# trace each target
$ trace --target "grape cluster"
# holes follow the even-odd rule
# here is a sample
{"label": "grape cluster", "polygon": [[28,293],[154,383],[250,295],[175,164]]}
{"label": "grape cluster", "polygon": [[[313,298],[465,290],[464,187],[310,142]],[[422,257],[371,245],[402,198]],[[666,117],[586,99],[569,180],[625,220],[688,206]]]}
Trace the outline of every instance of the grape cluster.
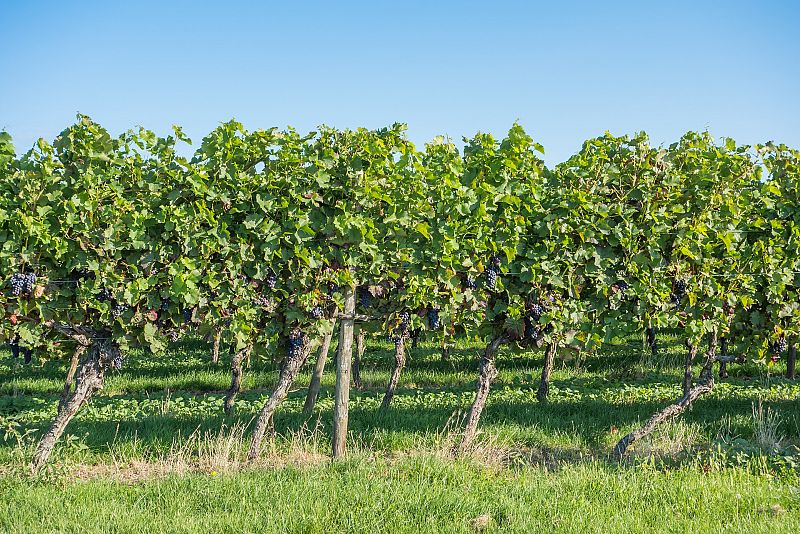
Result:
{"label": "grape cluster", "polygon": [[[102,288],[96,295],[97,300],[100,302],[109,302],[112,317],[117,318],[121,316],[129,308],[126,304],[118,302],[113,296],[112,292],[106,288]],[[162,300],[162,309],[164,309],[164,303]],[[167,308],[169,305],[169,301],[167,301]]]}
{"label": "grape cluster", "polygon": [[29,295],[33,293],[37,277],[35,273],[30,272],[28,273],[15,273],[11,276],[10,283],[12,291],[12,295],[17,296],[23,295],[21,296]]}
{"label": "grape cluster", "polygon": [[429,326],[431,330],[437,330],[440,325],[439,310],[434,308],[430,308],[427,313]]}
{"label": "grape cluster", "polygon": [[24,364],[30,364],[32,357],[32,349],[29,347],[21,346],[19,343],[19,338],[14,338],[8,342],[11,348],[13,359],[18,360],[21,351],[24,356]]}
{"label": "grape cluster", "polygon": [[266,278],[265,282],[266,286],[270,289],[275,289],[277,285],[278,280],[276,275],[274,273],[270,273]]}
{"label": "grape cluster", "polygon": [[486,281],[487,287],[491,290],[495,289],[498,277],[500,273],[500,266],[501,262],[499,257],[496,255],[492,255],[489,260],[488,265],[485,271],[486,277]]}
{"label": "grape cluster", "polygon": [[400,327],[402,332],[406,332],[410,324],[411,318],[410,312],[406,310],[399,313],[399,316],[401,323]]}
{"label": "grape cluster", "polygon": [[489,289],[495,289],[497,281],[498,275],[498,271],[493,267],[489,267],[491,268],[486,269],[486,284]]}
{"label": "grape cluster", "polygon": [[525,333],[527,338],[535,342],[539,340],[542,336],[542,330],[539,326],[532,322],[531,317],[525,317]]}
{"label": "grape cluster", "polygon": [[678,306],[685,295],[687,289],[687,285],[686,281],[682,279],[677,279],[674,284],[674,289],[670,297],[670,301],[673,305]]}
{"label": "grape cluster", "polygon": [[468,289],[472,290],[476,289],[477,285],[475,280],[471,277],[467,277],[465,283],[465,288]]}
{"label": "grape cluster", "polygon": [[301,331],[297,330],[293,330],[289,335],[288,339],[287,348],[288,358],[295,358],[300,355],[304,345],[304,337]]}
{"label": "grape cluster", "polygon": [[538,323],[545,310],[541,304],[537,302],[532,304],[528,309],[528,314],[524,317],[525,333],[527,338],[535,342],[539,340],[542,336],[543,332],[542,328],[538,324]]}
{"label": "grape cluster", "polygon": [[14,273],[11,277],[10,282],[12,290],[12,294],[15,296],[21,295],[26,284],[26,276],[21,273]]}
{"label": "grape cluster", "polygon": [[192,320],[193,312],[192,308],[184,308],[182,311],[183,318],[185,323],[187,324],[191,322]]}
{"label": "grape cluster", "polygon": [[118,318],[128,309],[127,305],[114,301],[112,301],[111,308],[111,313],[114,318]]}
{"label": "grape cluster", "polygon": [[123,356],[121,352],[117,352],[113,358],[110,365],[112,369],[119,370],[123,367],[124,360]]}
{"label": "grape cluster", "polygon": [[407,310],[399,312],[400,325],[394,332],[389,335],[389,339],[394,343],[396,348],[400,346],[404,338],[408,336],[411,319],[411,313]]}
{"label": "grape cluster", "polygon": [[171,302],[169,298],[164,298],[166,299],[162,299],[160,307],[161,311],[167,312],[170,308]]}
{"label": "grape cluster", "polygon": [[324,315],[324,312],[321,306],[315,306],[310,312],[311,317],[316,320],[322,319]]}
{"label": "grape cluster", "polygon": [[29,272],[31,273],[27,273],[26,278],[24,289],[25,293],[29,294],[33,293],[35,284],[37,279],[36,273]]}
{"label": "grape cluster", "polygon": [[358,294],[360,301],[361,307],[365,308],[369,307],[370,303],[371,295],[367,287],[361,286],[358,290]]}
{"label": "grape cluster", "polygon": [[785,338],[780,338],[779,340],[770,344],[770,350],[773,354],[778,355],[776,354],[781,354],[786,351],[788,347],[788,343]]}
{"label": "grape cluster", "polygon": [[270,305],[270,299],[264,296],[258,296],[253,301],[256,306],[266,307]]}
{"label": "grape cluster", "polygon": [[615,286],[618,290],[623,292],[629,289],[629,285],[626,281],[622,280],[621,280],[614,283],[613,286]]}

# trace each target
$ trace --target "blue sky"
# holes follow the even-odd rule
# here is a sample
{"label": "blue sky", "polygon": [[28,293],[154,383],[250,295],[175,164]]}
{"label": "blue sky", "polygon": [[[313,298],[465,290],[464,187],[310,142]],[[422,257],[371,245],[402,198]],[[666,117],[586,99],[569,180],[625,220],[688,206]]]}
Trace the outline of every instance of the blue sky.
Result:
{"label": "blue sky", "polygon": [[546,148],[548,164],[559,162],[578,150],[583,140],[609,130],[617,135],[645,129],[656,143],[669,143],[691,128],[752,143],[774,139],[800,148],[800,1],[758,2],[546,2],[268,2],[138,1],[124,2],[4,0],[0,6],[0,128],[11,132],[19,149],[29,148],[40,135],[50,139],[74,120],[76,112],[88,114],[115,133],[140,124],[165,135],[173,123],[181,124],[196,143],[218,123],[235,117],[249,128],[292,125],[306,131],[322,123],[340,127],[378,127],[395,122],[408,122],[410,139],[420,144],[441,133],[457,140],[483,130],[502,136],[516,119]]}

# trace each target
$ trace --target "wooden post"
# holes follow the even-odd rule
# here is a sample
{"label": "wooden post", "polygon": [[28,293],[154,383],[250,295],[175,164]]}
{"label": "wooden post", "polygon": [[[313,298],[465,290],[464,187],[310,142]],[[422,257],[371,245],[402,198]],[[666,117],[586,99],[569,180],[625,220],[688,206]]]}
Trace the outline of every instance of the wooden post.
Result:
{"label": "wooden post", "polygon": [[355,304],[355,293],[353,288],[348,286],[344,290],[345,303],[344,314],[340,324],[340,339],[337,353],[333,440],[332,448],[333,458],[343,457],[346,452],[346,439],[347,435],[351,368],[353,343]]}
{"label": "wooden post", "polygon": [[796,361],[797,347],[796,343],[792,343],[792,344],[789,350],[787,361],[787,366],[786,377],[789,379],[795,379],[796,375]]}

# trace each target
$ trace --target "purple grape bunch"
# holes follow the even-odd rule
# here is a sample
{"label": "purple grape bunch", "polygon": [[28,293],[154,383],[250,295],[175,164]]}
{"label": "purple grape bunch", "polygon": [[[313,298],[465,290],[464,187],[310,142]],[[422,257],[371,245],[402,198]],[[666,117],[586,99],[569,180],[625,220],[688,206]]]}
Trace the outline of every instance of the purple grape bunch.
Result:
{"label": "purple grape bunch", "polygon": [[266,278],[265,281],[265,285],[270,289],[275,289],[277,285],[278,281],[278,280],[277,276],[273,273],[269,273]]}
{"label": "purple grape bunch", "polygon": [[532,341],[536,342],[542,337],[542,329],[538,324],[539,321],[544,312],[544,308],[538,301],[530,306],[524,320],[526,337]]}
{"label": "purple grape bunch", "polygon": [[687,289],[687,284],[686,280],[679,279],[674,282],[674,289],[670,297],[670,301],[674,306],[679,306],[686,293]]}
{"label": "purple grape bunch", "polygon": [[429,328],[432,330],[436,330],[440,327],[440,323],[439,310],[435,308],[430,308],[427,313]]}
{"label": "purple grape bunch", "polygon": [[122,303],[117,302],[112,300],[111,309],[111,313],[114,318],[119,318],[124,312],[128,310],[128,306]]}
{"label": "purple grape bunch", "polygon": [[289,358],[295,358],[301,354],[304,344],[304,338],[303,333],[299,330],[293,330],[289,335],[287,345],[287,353]]}
{"label": "purple grape bunch", "polygon": [[411,315],[409,311],[405,310],[399,313],[399,317],[401,322],[400,326],[401,332],[405,333],[409,329],[411,319]]}
{"label": "purple grape bunch", "polygon": [[10,283],[13,296],[26,296],[33,293],[37,278],[36,274],[32,272],[26,273],[15,273],[11,275]]}
{"label": "purple grape bunch", "polygon": [[121,352],[117,352],[111,361],[110,365],[113,369],[117,370],[121,370],[123,366],[124,362],[124,358]]}
{"label": "purple grape bunch", "polygon": [[371,299],[371,295],[368,288],[365,286],[361,286],[358,290],[358,294],[361,306],[362,307],[367,309],[370,305]]}
{"label": "purple grape bunch", "polygon": [[496,286],[500,273],[500,266],[501,262],[499,256],[495,255],[492,255],[489,260],[489,264],[485,271],[486,279],[486,285],[490,290],[494,290]]}
{"label": "purple grape bunch", "polygon": [[770,352],[773,354],[781,354],[785,352],[788,347],[788,343],[785,338],[781,338],[776,341],[770,344]]}

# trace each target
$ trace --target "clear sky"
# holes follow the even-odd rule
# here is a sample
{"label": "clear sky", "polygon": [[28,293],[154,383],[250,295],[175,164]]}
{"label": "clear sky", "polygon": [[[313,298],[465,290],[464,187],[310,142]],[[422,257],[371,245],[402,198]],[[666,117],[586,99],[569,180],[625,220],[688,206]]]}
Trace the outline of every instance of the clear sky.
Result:
{"label": "clear sky", "polygon": [[546,148],[548,164],[561,161],[577,150],[584,139],[610,131],[618,135],[645,129],[656,143],[669,143],[691,128],[752,143],[774,139],[800,148],[800,1],[726,2],[701,1],[618,2],[606,1],[496,2],[486,1],[324,2],[168,1],[87,1],[1,0],[0,13],[0,128],[11,132],[19,149],[28,149],[39,136],[51,139],[81,112],[91,116],[116,134],[139,124],[166,135],[172,123],[181,124],[196,143],[218,123],[235,117],[249,128],[292,125],[304,131],[323,123],[339,127],[379,127],[395,122],[408,122],[410,139],[420,144],[441,133],[459,140],[480,130],[502,135],[516,119]]}

